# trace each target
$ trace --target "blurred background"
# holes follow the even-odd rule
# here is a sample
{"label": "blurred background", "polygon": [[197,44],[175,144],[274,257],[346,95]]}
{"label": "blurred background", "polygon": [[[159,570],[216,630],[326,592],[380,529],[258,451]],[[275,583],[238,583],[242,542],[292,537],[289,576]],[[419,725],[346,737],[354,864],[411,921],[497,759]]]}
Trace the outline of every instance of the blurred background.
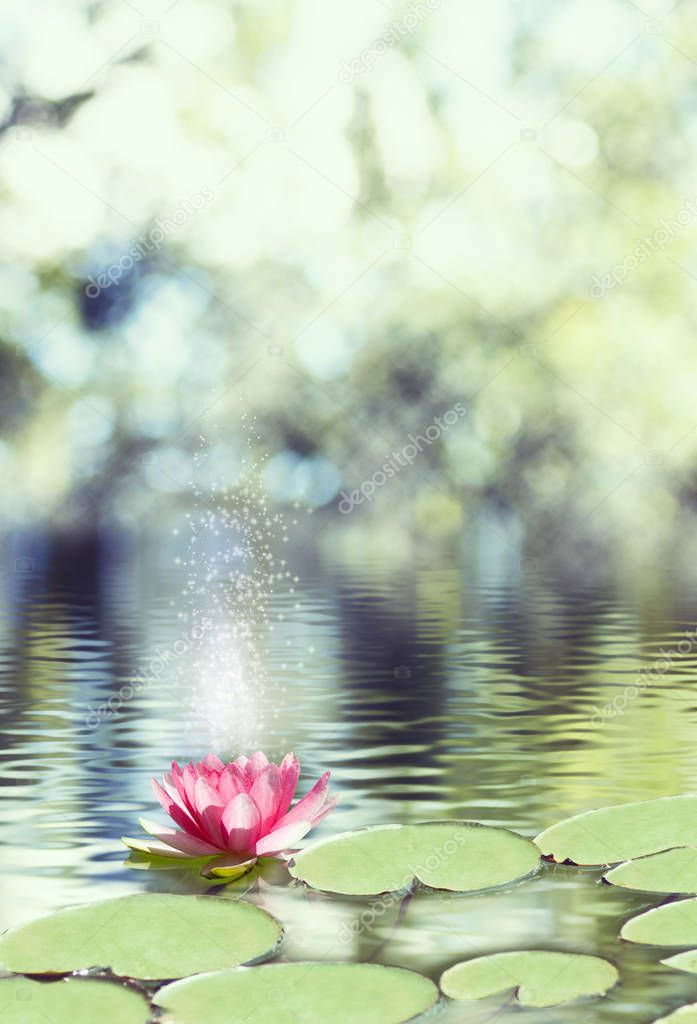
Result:
{"label": "blurred background", "polygon": [[[671,556],[677,543],[691,554],[697,436],[693,389],[696,190],[691,171],[697,133],[694,105],[697,17],[691,4],[633,0],[496,0],[476,8],[450,0],[361,0],[330,12],[318,0],[45,2],[6,5],[0,72],[0,228],[4,255],[0,288],[3,517],[5,528],[34,525],[69,531],[157,529],[201,473],[192,460],[205,437],[207,487],[234,485],[245,448],[242,409],[254,420],[270,498],[315,508],[329,527],[317,543],[351,558],[366,546],[400,560],[481,531],[535,559],[567,560],[575,571]],[[349,515],[337,511],[342,490],[351,493],[459,401],[466,412]]]}

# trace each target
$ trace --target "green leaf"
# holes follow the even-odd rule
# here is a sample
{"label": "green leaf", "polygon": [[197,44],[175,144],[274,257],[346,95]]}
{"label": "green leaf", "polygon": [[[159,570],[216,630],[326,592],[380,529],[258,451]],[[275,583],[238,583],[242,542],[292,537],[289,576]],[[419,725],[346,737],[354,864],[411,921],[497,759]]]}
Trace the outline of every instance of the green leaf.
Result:
{"label": "green leaf", "polygon": [[282,938],[282,928],[274,918],[251,904],[209,896],[192,896],[143,894],[123,897],[65,910],[12,930],[0,937],[0,963],[13,972],[31,974],[65,973],[92,967],[109,968],[115,975],[150,980],[170,979],[256,961],[275,952]]}
{"label": "green leaf", "polygon": [[697,950],[689,950],[689,951],[678,954],[663,960],[660,962],[674,969],[690,973],[697,974]]}
{"label": "green leaf", "polygon": [[168,857],[132,849],[123,862],[126,866],[139,870],[157,871],[158,870],[177,871],[181,873],[187,872],[193,874],[198,874],[205,865],[210,862],[211,858],[192,859]]}
{"label": "green leaf", "polygon": [[623,939],[636,943],[671,946],[688,946],[697,945],[697,898],[669,903],[641,914],[626,922],[620,934]]}
{"label": "green leaf", "polygon": [[616,984],[618,977],[617,969],[606,960],[586,955],[539,951],[519,951],[483,956],[454,965],[441,976],[440,985],[443,992],[451,998],[459,1000],[474,1000],[515,989],[518,1002],[524,1006],[539,1007],[553,1006],[585,996],[603,995]]}
{"label": "green leaf", "polygon": [[664,798],[604,808],[583,813],[556,824],[541,833],[534,841],[545,856],[550,856],[557,862],[569,861],[582,865],[602,865],[622,862],[679,846],[697,845],[697,796],[688,795]]}
{"label": "green leaf", "polygon": [[271,965],[250,969],[240,968],[176,982],[159,991],[154,1002],[167,1011],[164,1020],[178,1024],[278,1024],[281,1019],[309,1024],[400,1024],[413,1019],[434,1006],[438,998],[437,987],[428,979],[411,971],[373,964],[288,963]]}
{"label": "green leaf", "polygon": [[604,876],[605,880],[613,885],[637,891],[661,893],[697,893],[697,847],[679,847],[625,862],[612,869]]}
{"label": "green leaf", "polygon": [[444,821],[408,825],[386,825],[349,832],[312,845],[296,854],[290,864],[290,873],[315,889],[349,895],[369,895],[410,889],[416,881],[432,888],[463,892],[479,891],[507,884],[532,873],[539,866],[539,853],[533,843],[516,833],[467,821]]}
{"label": "green leaf", "polygon": [[206,862],[200,869],[200,874],[206,879],[218,879],[228,881],[234,881],[247,875],[257,865],[257,858],[246,858],[232,854],[215,858]]}
{"label": "green leaf", "polygon": [[66,979],[53,983],[41,983],[20,976],[0,980],[0,1019],[4,1024],[91,1024],[101,1021],[111,1024],[146,1024],[150,1016],[149,1006],[139,994],[116,984],[104,981],[81,979]]}
{"label": "green leaf", "polygon": [[690,1004],[680,1008],[669,1015],[661,1018],[653,1022],[653,1024],[697,1024],[697,1004]]}

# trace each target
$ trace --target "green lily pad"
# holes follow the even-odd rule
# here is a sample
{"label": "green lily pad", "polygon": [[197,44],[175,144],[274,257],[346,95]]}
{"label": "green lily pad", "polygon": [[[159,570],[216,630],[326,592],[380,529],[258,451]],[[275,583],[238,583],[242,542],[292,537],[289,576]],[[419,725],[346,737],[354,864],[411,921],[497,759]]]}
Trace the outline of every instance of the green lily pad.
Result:
{"label": "green lily pad", "polygon": [[437,987],[428,979],[408,970],[372,964],[287,963],[263,966],[252,969],[238,968],[173,983],[156,993],[155,1003],[165,1010],[164,1021],[179,1024],[277,1024],[279,1020],[300,1021],[306,1024],[387,1024],[399,1024],[412,1020],[436,1004],[438,997]]}
{"label": "green lily pad", "polygon": [[697,1004],[690,1004],[680,1008],[672,1013],[653,1022],[653,1024],[697,1024]]}
{"label": "green lily pad", "polygon": [[625,923],[620,934],[622,938],[630,942],[653,945],[678,946],[690,946],[697,945],[697,898],[669,903],[636,916]]}
{"label": "green lily pad", "polygon": [[194,896],[138,894],[68,909],[11,930],[0,937],[0,964],[17,973],[34,974],[61,974],[92,967],[102,967],[119,976],[151,980],[176,978],[257,961],[275,952],[282,938],[283,929],[271,915],[250,904],[211,896]]}
{"label": "green lily pad", "polygon": [[513,832],[468,821],[445,821],[406,825],[384,825],[345,833],[311,845],[296,854],[290,864],[290,873],[315,889],[349,895],[369,895],[410,889],[416,881],[432,888],[463,892],[473,892],[501,886],[531,874],[539,866],[539,852],[532,842]]}
{"label": "green lily pad", "polygon": [[139,994],[122,986],[107,982],[81,979],[66,979],[52,983],[40,983],[21,976],[0,980],[0,1020],[5,1024],[92,1024],[96,1021],[107,1021],[111,1024],[146,1024],[150,1014],[149,1006]]}
{"label": "green lily pad", "polygon": [[618,977],[617,969],[607,961],[593,956],[542,951],[519,951],[483,956],[454,965],[441,976],[440,985],[443,992],[451,998],[458,1000],[474,1000],[515,989],[517,1001],[522,1005],[532,1007],[553,1006],[582,997],[603,995],[616,984]]}
{"label": "green lily pad", "polygon": [[637,891],[661,893],[697,893],[697,847],[679,847],[625,862],[610,870],[604,877],[606,881],[616,886]]}
{"label": "green lily pad", "polygon": [[690,973],[697,974],[697,950],[690,950],[662,960],[661,963],[674,969]]}
{"label": "green lily pad", "polygon": [[697,796],[685,795],[608,807],[583,813],[563,821],[543,831],[535,840],[544,855],[552,857],[557,862],[569,861],[582,865],[598,865],[619,863],[680,846],[697,845]]}

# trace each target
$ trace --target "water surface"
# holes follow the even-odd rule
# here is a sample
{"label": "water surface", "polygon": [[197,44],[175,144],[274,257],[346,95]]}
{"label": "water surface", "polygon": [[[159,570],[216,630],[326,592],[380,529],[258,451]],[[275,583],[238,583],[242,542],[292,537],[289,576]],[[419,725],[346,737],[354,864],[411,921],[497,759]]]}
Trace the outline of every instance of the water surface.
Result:
{"label": "water surface", "polygon": [[[203,892],[203,885],[179,870],[151,872],[128,866],[118,837],[138,833],[138,815],[159,816],[147,782],[173,759],[187,760],[211,749],[228,756],[258,745],[275,756],[293,748],[303,761],[303,789],[328,767],[343,802],[317,835],[368,824],[459,817],[505,825],[530,836],[567,815],[597,806],[696,790],[697,657],[679,643],[697,622],[697,592],[666,577],[649,587],[569,585],[536,573],[476,579],[455,567],[394,572],[376,565],[302,572],[292,594],[284,587],[272,601],[273,634],[264,657],[265,689],[240,678],[228,694],[184,657],[98,725],[88,716],[182,633],[182,574],[152,555],[101,555],[80,562],[5,576],[0,611],[0,777],[2,781],[0,871],[3,929],[66,905],[137,891]],[[606,999],[524,1016],[531,1021],[648,1021],[695,997],[695,980],[658,965],[662,951],[632,947],[616,938],[626,918],[661,901],[601,886],[598,871],[546,865],[536,878],[500,893],[463,897],[417,894],[401,916],[397,902],[376,914],[373,925],[346,939],[365,904],[269,885],[247,895],[284,921],[289,935],[282,955],[290,959],[368,960],[416,968],[434,977],[457,960],[490,951],[534,947],[594,953],[611,958],[621,968],[622,982]],[[445,1009],[445,1021],[508,1019],[518,1012],[501,996],[481,1004]],[[634,683],[639,670],[657,665],[650,683],[615,713],[606,709]]]}

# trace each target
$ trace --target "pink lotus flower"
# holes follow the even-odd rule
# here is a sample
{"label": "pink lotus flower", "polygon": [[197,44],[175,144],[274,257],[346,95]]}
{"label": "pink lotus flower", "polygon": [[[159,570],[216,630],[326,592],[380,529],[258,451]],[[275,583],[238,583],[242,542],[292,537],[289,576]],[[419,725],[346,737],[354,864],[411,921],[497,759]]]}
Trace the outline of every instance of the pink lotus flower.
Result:
{"label": "pink lotus flower", "polygon": [[257,751],[249,758],[242,756],[225,765],[215,754],[209,754],[199,764],[190,763],[183,768],[173,761],[171,772],[165,773],[162,784],[152,779],[153,788],[160,804],[180,829],[140,819],[141,825],[156,842],[124,838],[126,845],[141,852],[180,858],[196,858],[226,855],[229,862],[247,866],[261,856],[273,856],[291,848],[311,830],[338,802],[328,791],[329,772],[325,772],[309,793],[290,808],[300,774],[300,763],[291,752],[286,755],[280,765],[269,762],[263,753]]}

